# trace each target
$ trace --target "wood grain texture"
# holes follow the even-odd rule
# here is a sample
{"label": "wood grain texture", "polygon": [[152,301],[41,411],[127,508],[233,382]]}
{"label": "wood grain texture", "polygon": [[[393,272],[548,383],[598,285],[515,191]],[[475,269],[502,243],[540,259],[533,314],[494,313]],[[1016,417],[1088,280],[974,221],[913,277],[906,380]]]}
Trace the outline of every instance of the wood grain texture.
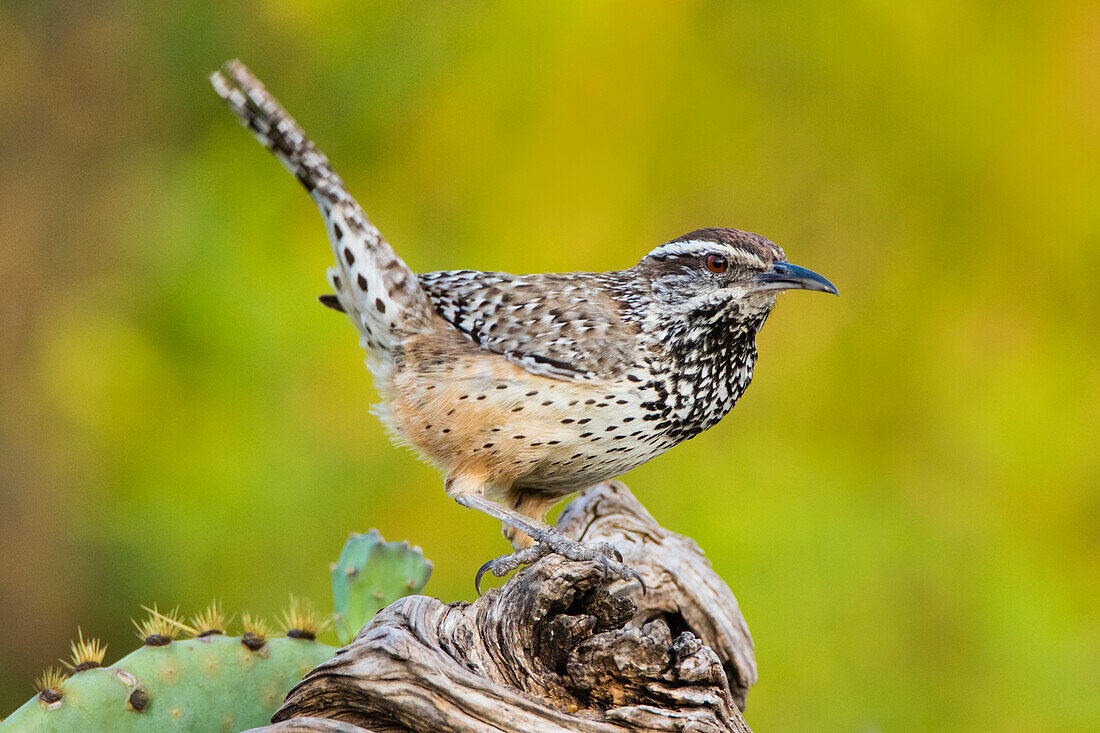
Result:
{"label": "wood grain texture", "polygon": [[650,591],[643,597],[637,586],[605,579],[599,562],[572,562],[549,555],[473,603],[445,603],[422,595],[403,598],[379,613],[348,646],[305,676],[273,718],[275,723],[252,733],[359,733],[464,732],[581,733],[750,731],[740,713],[748,687],[757,679],[752,642],[733,596],[693,541],[661,528],[622,484],[612,481],[584,491],[562,514],[557,525],[570,536],[586,541],[610,541],[645,578]]}

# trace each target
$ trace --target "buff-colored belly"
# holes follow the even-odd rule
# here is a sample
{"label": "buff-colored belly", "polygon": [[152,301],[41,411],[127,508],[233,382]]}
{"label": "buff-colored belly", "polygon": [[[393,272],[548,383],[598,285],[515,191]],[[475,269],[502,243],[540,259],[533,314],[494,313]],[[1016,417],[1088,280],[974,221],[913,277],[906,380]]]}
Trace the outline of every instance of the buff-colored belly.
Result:
{"label": "buff-colored belly", "polygon": [[452,349],[446,357],[431,343],[422,348],[416,342],[409,343],[403,361],[396,366],[384,395],[383,419],[406,442],[448,474],[477,475],[492,494],[514,487],[531,488],[549,496],[560,496],[630,470],[668,447],[649,438],[638,391],[600,382],[568,382],[533,375],[501,357],[475,348]]}

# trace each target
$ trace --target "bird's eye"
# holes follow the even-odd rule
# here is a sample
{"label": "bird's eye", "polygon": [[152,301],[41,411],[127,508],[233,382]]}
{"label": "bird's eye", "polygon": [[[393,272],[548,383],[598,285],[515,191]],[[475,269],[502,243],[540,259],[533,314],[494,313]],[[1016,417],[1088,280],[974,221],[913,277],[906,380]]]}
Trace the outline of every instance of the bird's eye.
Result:
{"label": "bird's eye", "polygon": [[713,254],[706,257],[705,265],[712,272],[718,274],[724,273],[728,268],[728,261],[720,255]]}

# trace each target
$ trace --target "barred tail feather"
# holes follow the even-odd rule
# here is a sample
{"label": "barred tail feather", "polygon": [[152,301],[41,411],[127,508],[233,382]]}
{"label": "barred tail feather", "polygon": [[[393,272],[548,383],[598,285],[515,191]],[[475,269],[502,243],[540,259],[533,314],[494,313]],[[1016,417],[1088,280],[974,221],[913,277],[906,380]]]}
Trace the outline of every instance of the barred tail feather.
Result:
{"label": "barred tail feather", "polygon": [[303,184],[321,211],[336,261],[328,271],[328,278],[342,307],[354,321],[362,336],[361,343],[371,356],[367,363],[376,369],[381,355],[396,347],[404,335],[424,328],[434,311],[416,276],[396,254],[346,189],[342,180],[332,169],[327,158],[243,64],[234,59],[211,76],[211,83],[239,120]]}

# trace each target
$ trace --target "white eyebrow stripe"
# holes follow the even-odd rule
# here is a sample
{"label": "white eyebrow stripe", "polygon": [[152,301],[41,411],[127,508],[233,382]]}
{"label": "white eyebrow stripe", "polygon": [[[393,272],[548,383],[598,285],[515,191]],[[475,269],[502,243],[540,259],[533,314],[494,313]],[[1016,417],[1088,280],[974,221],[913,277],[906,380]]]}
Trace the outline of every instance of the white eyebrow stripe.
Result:
{"label": "white eyebrow stripe", "polygon": [[719,249],[724,250],[729,248],[712,242],[705,242],[697,240],[683,242],[671,242],[661,245],[652,251],[651,255],[659,257],[694,255],[700,255],[712,252]]}
{"label": "white eyebrow stripe", "polygon": [[692,241],[670,242],[659,246],[649,254],[654,257],[691,256],[701,256],[714,253],[720,253],[738,264],[762,268],[766,265],[761,258],[750,252],[721,243],[703,240],[690,240]]}

